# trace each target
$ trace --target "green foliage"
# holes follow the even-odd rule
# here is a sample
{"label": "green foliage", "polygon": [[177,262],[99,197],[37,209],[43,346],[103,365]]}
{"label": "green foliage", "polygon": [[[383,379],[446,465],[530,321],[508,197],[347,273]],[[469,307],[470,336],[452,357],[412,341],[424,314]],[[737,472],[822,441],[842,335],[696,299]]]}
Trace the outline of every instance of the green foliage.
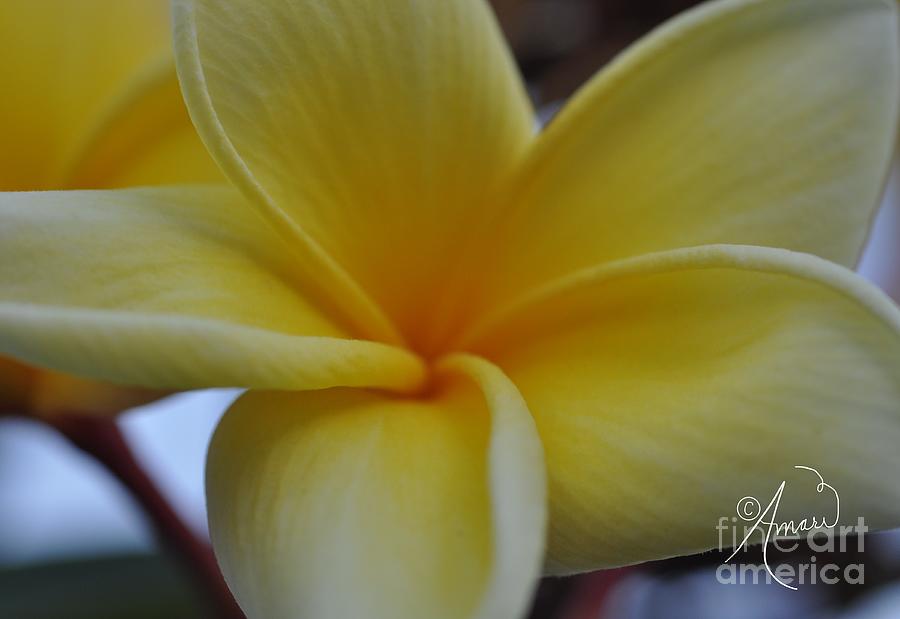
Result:
{"label": "green foliage", "polygon": [[0,569],[0,617],[11,619],[195,619],[205,616],[202,602],[184,572],[169,558],[158,556],[122,556],[71,561],[12,569]]}

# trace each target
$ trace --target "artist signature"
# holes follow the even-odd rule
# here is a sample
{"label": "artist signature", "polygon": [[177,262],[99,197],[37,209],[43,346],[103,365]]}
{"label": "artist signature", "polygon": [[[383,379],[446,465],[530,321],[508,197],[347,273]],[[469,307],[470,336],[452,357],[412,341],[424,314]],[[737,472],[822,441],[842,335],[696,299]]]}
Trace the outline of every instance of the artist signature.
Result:
{"label": "artist signature", "polygon": [[752,496],[745,496],[739,500],[736,507],[738,516],[745,521],[756,521],[749,529],[740,544],[735,547],[734,552],[722,563],[729,563],[746,544],[755,531],[765,532],[762,549],[764,565],[770,576],[781,585],[792,590],[798,589],[781,580],[774,574],[768,563],[767,551],[769,543],[773,538],[784,537],[793,537],[816,530],[831,530],[836,526],[840,515],[840,498],[834,487],[825,482],[820,473],[814,468],[798,465],[793,468],[813,472],[818,479],[816,493],[831,492],[834,497],[834,518],[830,523],[826,516],[822,516],[821,520],[815,516],[804,518],[797,523],[792,520],[780,522],[777,519],[777,512],[787,481],[782,481],[764,511],[759,500]]}

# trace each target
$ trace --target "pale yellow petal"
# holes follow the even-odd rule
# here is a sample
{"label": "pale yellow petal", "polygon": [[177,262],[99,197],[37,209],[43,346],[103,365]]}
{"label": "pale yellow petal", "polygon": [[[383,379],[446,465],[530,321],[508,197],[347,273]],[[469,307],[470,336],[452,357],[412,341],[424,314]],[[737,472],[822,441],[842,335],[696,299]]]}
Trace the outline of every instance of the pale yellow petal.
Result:
{"label": "pale yellow petal", "polygon": [[476,382],[483,391],[492,416],[488,460],[494,554],[489,583],[474,616],[480,619],[499,619],[505,617],[521,617],[527,612],[534,584],[540,574],[544,554],[547,511],[546,478],[542,447],[532,418],[518,390],[497,367],[478,357],[461,354],[449,356],[440,362],[440,370],[449,375],[461,374]]}
{"label": "pale yellow petal", "polygon": [[91,189],[187,183],[224,182],[224,178],[195,131],[182,98],[173,59],[168,55],[135,75],[115,98],[110,100],[102,114],[70,152],[67,163],[60,175],[60,184],[52,189],[75,188]]}
{"label": "pale yellow petal", "polygon": [[503,226],[488,241],[506,240],[493,252],[500,264],[486,288],[489,296],[502,299],[571,271],[605,261],[674,248],[713,243],[765,245],[812,253],[851,267],[859,255],[885,179],[896,134],[898,103],[898,29],[896,1],[888,0],[723,0],[707,3],[661,27],[600,72],[551,122],[520,172]]}
{"label": "pale yellow petal", "polygon": [[[99,188],[224,180],[197,136],[181,97],[171,51],[167,0],[91,0],[74,2],[57,0],[9,0],[0,7],[0,73],[5,93],[0,103],[0,189]],[[68,412],[107,414],[159,397],[158,392],[122,388],[21,365],[9,359],[1,361],[8,385],[0,389],[0,407],[23,413],[46,415]]]}
{"label": "pale yellow petal", "polygon": [[415,345],[440,305],[441,279],[454,264],[470,233],[495,213],[499,203],[491,197],[492,187],[531,142],[533,120],[525,92],[492,14],[484,0],[440,2],[257,0],[178,0],[175,5],[176,57],[187,103],[201,136],[227,175],[284,227],[290,227],[317,267],[308,276],[327,278],[337,298],[370,323],[369,331],[382,338],[392,327]]}
{"label": "pale yellow petal", "polygon": [[884,294],[851,272],[813,256],[758,247],[708,246],[647,256],[583,272],[497,314],[490,337],[470,346],[495,360],[518,386],[534,416],[545,448],[550,486],[549,570],[556,572],[591,569],[702,551],[716,547],[719,517],[734,518],[737,501],[745,495],[757,496],[765,506],[783,479],[790,479],[778,520],[799,520],[823,509],[813,478],[796,477],[794,465],[814,466],[841,495],[841,524],[854,524],[860,515],[871,528],[900,525],[900,450],[900,312]]}
{"label": "pale yellow petal", "polygon": [[[447,361],[439,388],[427,399],[399,399],[372,392],[341,390],[295,394],[251,393],[239,400],[219,426],[210,449],[207,479],[211,537],[224,573],[249,619],[328,618],[364,617],[375,619],[466,618],[513,619],[524,615],[540,570],[544,538],[545,492],[542,455],[531,417],[515,389],[497,369],[482,361],[465,357]],[[473,378],[485,392],[472,389]]]}
{"label": "pale yellow petal", "polygon": [[166,388],[191,388],[220,385],[278,388],[317,388],[337,385],[409,388],[420,380],[421,364],[409,354],[382,345],[348,340],[348,333],[313,306],[293,277],[293,254],[234,190],[211,187],[183,187],[166,189],[0,194],[0,352],[33,363],[124,384]]}
{"label": "pale yellow petal", "polygon": [[60,174],[70,151],[137,70],[166,54],[171,42],[168,3],[164,0],[4,0],[0,5],[0,81],[3,85],[3,95],[0,99],[0,190],[59,188]]}

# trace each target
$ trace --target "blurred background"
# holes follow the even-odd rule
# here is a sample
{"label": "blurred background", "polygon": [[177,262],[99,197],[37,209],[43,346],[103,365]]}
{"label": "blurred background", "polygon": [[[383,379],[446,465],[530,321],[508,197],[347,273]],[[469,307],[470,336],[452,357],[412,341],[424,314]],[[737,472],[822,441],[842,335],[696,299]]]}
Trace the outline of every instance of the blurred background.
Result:
{"label": "blurred background", "polygon": [[[0,417],[0,619],[91,619],[204,617],[205,611],[189,577],[174,559],[159,551],[150,527],[129,496],[105,470],[54,431],[34,421]],[[883,619],[900,617],[900,533],[883,533],[867,537],[864,585],[803,586],[796,593],[776,585],[718,585],[714,572],[725,557],[714,553],[573,578],[544,581],[538,593],[532,617],[581,619],[606,617],[624,619],[755,619],[806,618]],[[543,121],[548,122],[569,95],[628,44],[664,20],[698,2],[679,0],[492,0]],[[133,411],[121,420],[122,431],[143,465],[188,525],[200,536],[206,536],[202,474],[206,447],[218,419],[239,392],[218,390],[180,395]],[[860,271],[896,297],[900,296],[900,186],[895,177],[890,184]],[[856,559],[847,553],[819,561],[850,563]]]}

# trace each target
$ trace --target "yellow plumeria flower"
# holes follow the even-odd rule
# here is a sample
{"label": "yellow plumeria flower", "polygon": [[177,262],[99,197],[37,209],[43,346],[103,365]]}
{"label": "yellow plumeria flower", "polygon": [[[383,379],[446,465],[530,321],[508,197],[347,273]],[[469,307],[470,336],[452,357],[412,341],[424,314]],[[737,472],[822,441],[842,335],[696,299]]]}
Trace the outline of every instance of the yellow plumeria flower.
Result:
{"label": "yellow plumeria flower", "polygon": [[[484,0],[397,2],[378,0],[178,0],[175,5],[176,61],[191,116],[209,150],[237,189],[186,187],[118,191],[9,194],[0,197],[0,348],[32,362],[132,384],[179,389],[228,385],[250,388],[225,416],[210,447],[207,482],[211,533],[225,576],[250,618],[513,618],[525,612],[536,578],[705,550],[718,544],[715,525],[745,493],[763,496],[796,463],[816,466],[841,493],[842,514],[863,514],[872,527],[900,524],[900,312],[884,295],[848,270],[861,250],[891,156],[898,111],[898,19],[891,0],[727,0],[709,3],[659,29],[598,74],[538,136],[523,86]],[[793,504],[816,498],[813,484]]]}
{"label": "yellow plumeria flower", "polygon": [[[0,5],[0,74],[4,93],[0,100],[0,191],[111,187],[216,180],[221,178],[192,128],[180,94],[172,56],[169,8],[167,0],[4,0]],[[0,357],[0,412],[52,415],[64,412],[113,413],[160,396],[155,390],[124,389],[47,370],[39,370]]]}

